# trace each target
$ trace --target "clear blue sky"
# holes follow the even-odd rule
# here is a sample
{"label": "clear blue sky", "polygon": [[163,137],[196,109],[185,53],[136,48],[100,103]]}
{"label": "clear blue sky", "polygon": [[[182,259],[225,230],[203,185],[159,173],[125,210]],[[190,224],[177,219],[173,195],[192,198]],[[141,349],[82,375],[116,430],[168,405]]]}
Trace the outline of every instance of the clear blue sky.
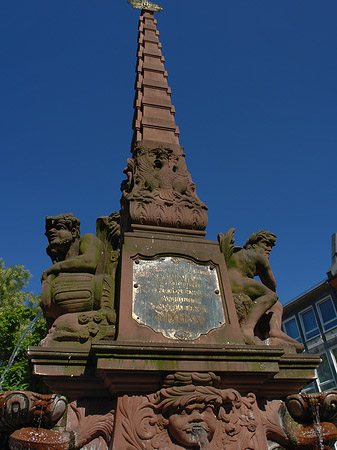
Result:
{"label": "clear blue sky", "polygon": [[[336,185],[337,151],[337,0],[243,0],[206,2],[202,0],[162,0],[165,11],[156,15],[176,112],[176,121],[181,130],[180,143],[185,147],[188,168],[197,187],[198,196],[209,206],[208,238],[216,240],[217,233],[236,227],[236,243],[241,246],[251,233],[262,228],[273,231],[279,237],[270,257],[278,285],[278,292],[283,303],[325,277],[330,265],[330,237],[337,229]],[[72,211],[82,222],[82,233],[94,232],[96,218],[119,209],[120,184],[124,177],[122,172],[130,150],[137,40],[138,11],[131,8],[125,0],[12,0],[0,4],[0,144],[1,154],[0,175],[1,191],[0,254],[7,264],[24,264],[34,275],[29,287],[37,294],[40,290],[40,275],[51,263],[45,252],[44,216]]]}

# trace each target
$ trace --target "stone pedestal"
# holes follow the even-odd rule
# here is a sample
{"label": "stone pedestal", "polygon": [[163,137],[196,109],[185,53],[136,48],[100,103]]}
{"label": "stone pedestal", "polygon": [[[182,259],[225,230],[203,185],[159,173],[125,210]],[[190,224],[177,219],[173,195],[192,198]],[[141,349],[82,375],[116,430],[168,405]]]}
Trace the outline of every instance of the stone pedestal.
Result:
{"label": "stone pedestal", "polygon": [[[200,448],[193,445],[192,428],[201,424],[204,430],[209,430],[209,420],[214,427],[208,435],[211,449],[225,448],[231,450],[268,449],[268,440],[272,437],[278,442],[289,443],[283,448],[292,448],[281,423],[283,400],[289,394],[295,393],[314,377],[314,370],[320,359],[315,355],[290,353],[279,347],[215,344],[209,345],[198,343],[123,343],[101,341],[93,344],[90,351],[31,348],[29,355],[36,375],[40,375],[53,391],[67,396],[70,402],[66,431],[74,434],[77,440],[91,450],[100,443],[102,449],[115,448],[119,450],[173,449]],[[179,431],[179,420],[187,421],[182,425],[186,433]],[[175,417],[178,425],[170,423],[170,416]]]}
{"label": "stone pedestal", "polygon": [[133,225],[133,231],[124,233],[120,259],[116,274],[116,334],[113,340],[93,340],[89,346],[74,345],[30,348],[29,356],[35,375],[41,377],[53,392],[64,395],[70,400],[65,421],[58,429],[72,436],[75,449],[93,449],[144,450],[157,450],[199,449],[198,442],[203,439],[210,449],[226,448],[232,450],[267,450],[269,439],[290,448],[291,437],[286,434],[282,421],[284,404],[281,399],[295,393],[313,379],[319,358],[314,355],[297,354],[291,347],[260,345],[248,345],[243,341],[231,291],[224,257],[217,242],[205,240],[203,231],[172,230],[156,227]]}
{"label": "stone pedestal", "polygon": [[212,345],[222,343],[241,343],[242,339],[229,282],[224,258],[216,242],[204,240],[203,232],[190,233],[151,230],[144,227],[134,232],[125,233],[121,254],[121,267],[120,290],[117,332],[117,342],[122,344],[129,343],[177,344],[182,347],[187,343]]}

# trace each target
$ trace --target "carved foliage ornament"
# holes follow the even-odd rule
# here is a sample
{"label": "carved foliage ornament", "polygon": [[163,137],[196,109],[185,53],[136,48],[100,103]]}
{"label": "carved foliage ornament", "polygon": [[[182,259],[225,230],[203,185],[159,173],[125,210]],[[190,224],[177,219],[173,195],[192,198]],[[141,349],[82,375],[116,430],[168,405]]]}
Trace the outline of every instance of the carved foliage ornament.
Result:
{"label": "carved foliage ornament", "polygon": [[78,406],[76,401],[70,404],[68,411],[67,430],[72,432],[75,450],[84,448],[93,449],[107,450],[112,436],[114,421],[114,409],[104,414],[92,414],[85,409],[87,408]]}
{"label": "carved foliage ornament", "polygon": [[148,148],[139,144],[133,151],[133,158],[128,159],[126,168],[124,172],[128,177],[122,184],[122,210],[130,216],[131,223],[200,230],[205,230],[207,223],[207,206],[197,197],[195,186],[187,169],[184,156],[181,150],[179,151],[164,147]]}
{"label": "carved foliage ornament", "polygon": [[250,394],[244,398],[236,391],[232,389],[225,389],[221,390],[210,386],[200,386],[189,385],[162,389],[155,394],[144,397],[122,397],[119,407],[122,419],[123,440],[128,443],[125,448],[139,450],[164,450],[194,449],[199,448],[201,442],[211,446],[203,448],[235,450],[241,449],[267,450],[267,443],[265,439],[265,446],[261,445],[261,440],[257,437],[263,432],[256,419],[257,406],[254,394]]}
{"label": "carved foliage ornament", "polygon": [[[119,415],[121,422],[121,437],[119,450],[196,450],[200,448],[212,450],[306,450],[317,448],[328,450],[337,438],[336,415],[335,409],[337,396],[336,392],[321,393],[315,396],[292,395],[286,399],[286,404],[279,400],[267,401],[260,400],[258,406],[255,395],[251,393],[244,397],[238,391],[231,389],[219,389],[212,386],[196,386],[191,384],[182,386],[174,386],[162,389],[156,393],[145,397],[132,397],[124,396],[119,403]],[[321,434],[317,435],[317,419],[309,404],[318,405],[322,420],[320,424]],[[188,380],[182,373],[175,380],[171,378],[169,384],[181,378]],[[199,380],[204,383],[210,374]],[[201,377],[193,377],[196,382]]]}

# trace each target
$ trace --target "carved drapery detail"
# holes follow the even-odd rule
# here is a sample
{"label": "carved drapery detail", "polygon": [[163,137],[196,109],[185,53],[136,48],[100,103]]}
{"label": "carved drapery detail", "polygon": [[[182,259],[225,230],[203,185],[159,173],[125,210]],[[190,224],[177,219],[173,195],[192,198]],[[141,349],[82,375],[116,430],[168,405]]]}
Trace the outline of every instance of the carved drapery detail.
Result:
{"label": "carved drapery detail", "polygon": [[133,158],[128,159],[125,171],[127,178],[122,184],[122,210],[124,224],[129,221],[133,224],[137,224],[197,230],[205,230],[207,223],[207,206],[200,201],[196,193],[195,186],[187,169],[184,155],[181,150],[166,147],[148,148],[140,144],[133,151]]}

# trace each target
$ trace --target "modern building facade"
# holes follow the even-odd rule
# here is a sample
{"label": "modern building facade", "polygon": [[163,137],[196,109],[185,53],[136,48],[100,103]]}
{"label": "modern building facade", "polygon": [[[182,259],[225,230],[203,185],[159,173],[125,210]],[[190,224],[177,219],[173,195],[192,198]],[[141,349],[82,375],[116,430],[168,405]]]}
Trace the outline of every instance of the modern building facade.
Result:
{"label": "modern building facade", "polygon": [[337,388],[337,256],[337,233],[332,235],[332,263],[325,279],[290,301],[284,305],[283,326],[283,330],[289,335],[303,344],[305,348],[305,352],[318,354],[321,356],[322,362],[317,370],[317,380],[306,387],[305,392],[317,392],[329,390]]}

